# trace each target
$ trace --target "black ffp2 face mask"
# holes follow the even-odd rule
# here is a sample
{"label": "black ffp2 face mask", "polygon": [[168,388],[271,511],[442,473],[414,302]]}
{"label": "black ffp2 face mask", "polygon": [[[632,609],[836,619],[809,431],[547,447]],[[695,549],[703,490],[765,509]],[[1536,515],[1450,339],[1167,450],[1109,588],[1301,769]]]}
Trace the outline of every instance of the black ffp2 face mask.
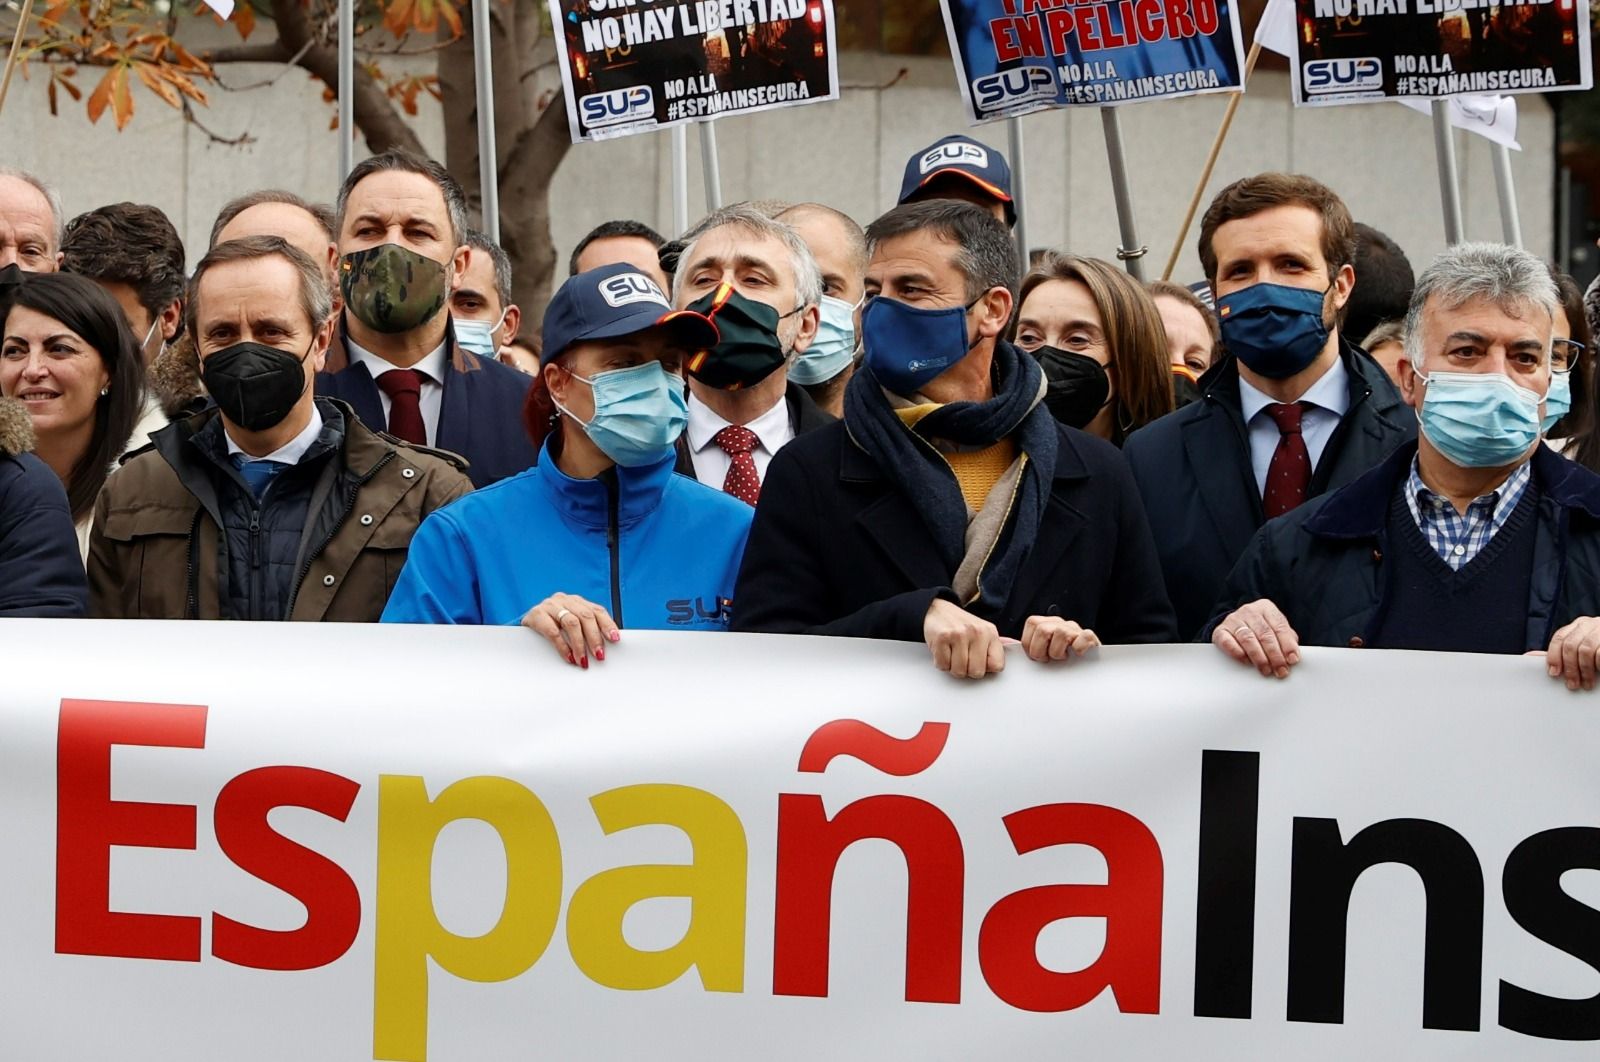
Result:
{"label": "black ffp2 face mask", "polygon": [[1042,346],[1030,352],[1040,363],[1046,377],[1047,387],[1044,401],[1049,411],[1058,422],[1079,429],[1085,428],[1110,399],[1110,382],[1105,367],[1089,356],[1049,346]]}
{"label": "black ffp2 face mask", "polygon": [[253,342],[241,342],[211,354],[202,362],[202,381],[224,417],[230,422],[247,431],[265,431],[281,423],[301,398],[307,387],[303,364],[311,349],[298,357],[289,351]]}

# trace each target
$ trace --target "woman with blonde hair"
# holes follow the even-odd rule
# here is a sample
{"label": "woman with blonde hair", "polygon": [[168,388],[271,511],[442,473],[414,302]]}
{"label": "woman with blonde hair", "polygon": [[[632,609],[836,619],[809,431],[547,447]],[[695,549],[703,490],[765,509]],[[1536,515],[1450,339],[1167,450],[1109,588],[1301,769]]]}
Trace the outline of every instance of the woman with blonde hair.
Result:
{"label": "woman with blonde hair", "polygon": [[1159,310],[1142,286],[1118,267],[1104,261],[1066,253],[1047,252],[1023,279],[1014,326],[1015,344],[1039,359],[1047,381],[1046,404],[1056,419],[1120,446],[1130,433],[1175,409],[1167,342]]}

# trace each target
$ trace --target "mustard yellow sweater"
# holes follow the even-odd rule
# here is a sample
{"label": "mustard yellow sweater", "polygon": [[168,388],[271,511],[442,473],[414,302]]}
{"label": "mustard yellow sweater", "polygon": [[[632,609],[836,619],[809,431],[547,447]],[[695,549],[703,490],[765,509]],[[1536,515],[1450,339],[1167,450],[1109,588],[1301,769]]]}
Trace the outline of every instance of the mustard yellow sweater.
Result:
{"label": "mustard yellow sweater", "polygon": [[[949,465],[956,478],[968,507],[975,511],[981,510],[991,490],[1015,460],[1017,455],[1016,444],[1007,437],[984,449],[964,452],[941,451],[941,455]],[[941,407],[936,402],[896,410],[897,415],[908,428],[914,428],[921,419]]]}

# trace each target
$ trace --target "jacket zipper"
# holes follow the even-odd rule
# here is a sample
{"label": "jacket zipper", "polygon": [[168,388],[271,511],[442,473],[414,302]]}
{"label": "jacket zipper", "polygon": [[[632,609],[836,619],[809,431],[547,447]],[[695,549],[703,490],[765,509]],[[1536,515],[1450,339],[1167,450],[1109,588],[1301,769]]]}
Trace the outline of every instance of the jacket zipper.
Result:
{"label": "jacket zipper", "polygon": [[308,553],[296,577],[284,615],[285,620],[291,619],[299,590],[314,561],[338,533],[353,510],[359,490],[377,474],[394,456],[394,450],[385,453],[367,474],[353,484],[346,494],[344,506],[337,521],[320,543]]}
{"label": "jacket zipper", "polygon": [[619,628],[624,627],[620,581],[619,508],[619,497],[620,489],[616,471],[613,467],[606,475],[608,498],[607,544],[609,553],[612,618]]}
{"label": "jacket zipper", "polygon": [[189,535],[189,547],[187,553],[186,584],[187,596],[185,611],[185,618],[198,619],[197,555],[198,547],[198,534],[204,510],[201,506],[196,512]]}

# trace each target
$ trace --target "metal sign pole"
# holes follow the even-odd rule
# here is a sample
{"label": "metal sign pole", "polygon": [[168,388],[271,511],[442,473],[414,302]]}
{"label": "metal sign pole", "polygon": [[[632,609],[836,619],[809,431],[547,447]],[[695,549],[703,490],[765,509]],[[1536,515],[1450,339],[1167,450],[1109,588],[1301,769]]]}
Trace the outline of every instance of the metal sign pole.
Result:
{"label": "metal sign pole", "polygon": [[1134,215],[1124,152],[1118,111],[1110,106],[1100,109],[1119,223],[1121,243],[1116,256],[1125,263],[1127,271],[1138,281],[1143,282],[1142,259],[1149,249],[1139,243]]}
{"label": "metal sign pole", "polygon": [[353,107],[354,85],[354,27],[353,0],[339,0],[338,15],[338,77],[339,175],[341,184],[354,166],[354,128]]}
{"label": "metal sign pole", "polygon": [[705,186],[707,212],[719,209],[723,204],[717,143],[714,123],[710,120],[699,123],[702,169]]}
{"label": "metal sign pole", "polygon": [[1026,234],[1025,217],[1024,139],[1020,116],[1008,120],[1009,150],[1011,158],[1013,207],[1016,219],[1014,230],[1018,251],[1021,272],[1025,274],[1030,267],[1030,249]]}
{"label": "metal sign pole", "polygon": [[673,236],[680,236],[686,232],[689,224],[688,213],[688,172],[687,149],[687,125],[679,124],[670,128],[673,204]]}
{"label": "metal sign pole", "polygon": [[496,140],[494,94],[492,71],[491,34],[489,0],[472,0],[476,97],[478,132],[478,155],[480,176],[482,228],[492,242],[500,244],[500,224],[498,194],[498,160]]}
{"label": "metal sign pole", "polygon": [[1436,154],[1446,239],[1449,245],[1460,243],[1465,236],[1459,189],[1459,180],[1454,138],[1448,113],[1449,100],[1432,100],[1432,113]]}
{"label": "metal sign pole", "polygon": [[1495,144],[1491,147],[1505,243],[1520,249],[1523,243],[1519,214],[1515,196],[1515,186],[1509,148],[1503,144]]}

